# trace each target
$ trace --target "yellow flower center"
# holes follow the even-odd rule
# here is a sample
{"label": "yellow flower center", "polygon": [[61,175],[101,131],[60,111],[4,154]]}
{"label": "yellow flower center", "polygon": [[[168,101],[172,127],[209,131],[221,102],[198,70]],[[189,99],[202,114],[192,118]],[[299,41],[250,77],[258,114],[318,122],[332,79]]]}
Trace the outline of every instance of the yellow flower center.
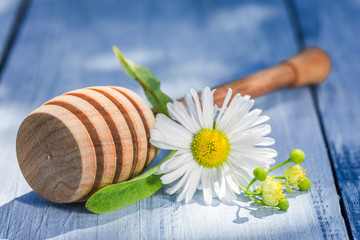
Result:
{"label": "yellow flower center", "polygon": [[211,130],[212,129],[203,129],[195,135],[191,145],[193,155],[196,161],[201,165],[208,168],[218,167],[226,160],[229,154],[230,150],[230,146],[228,138],[220,131],[215,129]]}
{"label": "yellow flower center", "polygon": [[281,193],[281,191],[283,188],[282,183],[278,180],[274,180],[276,179],[272,180],[275,181],[276,187],[275,187],[273,196],[275,196],[279,198],[280,199],[285,198],[286,194]]}

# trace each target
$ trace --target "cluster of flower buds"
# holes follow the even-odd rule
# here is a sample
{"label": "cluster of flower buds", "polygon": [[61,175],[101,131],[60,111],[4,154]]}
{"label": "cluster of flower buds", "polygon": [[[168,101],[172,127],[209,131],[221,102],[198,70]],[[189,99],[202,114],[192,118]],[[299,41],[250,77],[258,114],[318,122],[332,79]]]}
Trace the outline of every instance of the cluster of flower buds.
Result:
{"label": "cluster of flower buds", "polygon": [[[249,184],[245,190],[241,185],[240,187],[248,196],[252,200],[260,204],[268,206],[278,207],[285,212],[289,207],[289,203],[285,196],[287,196],[283,193],[285,185],[286,191],[291,193],[296,191],[292,188],[299,188],[300,191],[305,191],[309,190],[311,186],[311,182],[309,178],[305,177],[306,169],[304,169],[299,165],[305,160],[305,155],[303,151],[299,149],[295,149],[291,151],[290,158],[267,171],[262,168],[256,168],[253,172],[254,178]],[[272,171],[288,163],[294,163],[297,165],[287,167],[284,172],[284,176],[272,176],[268,174]],[[257,181],[262,182],[260,186],[256,189],[256,192],[250,192],[249,190],[252,184]],[[261,200],[257,199],[256,196],[261,198]],[[280,181],[284,179],[284,182]]]}

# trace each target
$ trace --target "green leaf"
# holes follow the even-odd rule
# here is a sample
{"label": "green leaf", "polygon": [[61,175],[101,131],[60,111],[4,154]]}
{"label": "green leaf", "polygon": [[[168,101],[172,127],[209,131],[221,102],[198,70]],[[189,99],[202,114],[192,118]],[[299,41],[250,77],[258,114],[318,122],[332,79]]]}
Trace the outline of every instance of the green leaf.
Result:
{"label": "green leaf", "polygon": [[94,194],[87,200],[86,204],[86,208],[90,211],[96,213],[104,213],[114,211],[118,209],[129,205],[140,200],[148,197],[152,195],[158,191],[163,185],[160,179],[161,175],[153,175],[159,169],[161,164],[167,160],[172,157],[175,151],[171,151],[160,163],[147,171],[143,174],[139,176],[128,181],[116,184],[110,185],[101,189]]}
{"label": "green leaf", "polygon": [[130,77],[134,79],[140,83],[144,90],[146,96],[149,101],[152,105],[154,109],[157,113],[162,113],[168,116],[167,106],[165,105],[169,102],[173,102],[171,98],[161,91],[160,86],[160,82],[154,74],[148,69],[129,60],[125,59],[117,47],[113,47],[114,52],[116,55],[125,73]]}

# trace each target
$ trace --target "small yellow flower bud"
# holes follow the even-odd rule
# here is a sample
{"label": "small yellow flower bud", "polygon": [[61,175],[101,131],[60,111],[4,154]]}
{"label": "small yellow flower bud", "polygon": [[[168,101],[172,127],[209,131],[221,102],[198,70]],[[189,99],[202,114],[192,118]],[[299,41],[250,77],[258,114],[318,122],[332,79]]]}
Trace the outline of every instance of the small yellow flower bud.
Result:
{"label": "small yellow flower bud", "polygon": [[271,176],[267,176],[266,180],[262,182],[261,186],[262,198],[263,201],[266,205],[271,206],[277,206],[279,202],[279,200],[285,197],[285,196],[286,195],[281,192],[283,188],[282,183],[278,180],[275,179]]}
{"label": "small yellow flower bud", "polygon": [[294,166],[285,168],[284,175],[289,185],[293,187],[298,187],[299,184],[305,177],[306,172],[305,174],[306,169],[304,170],[300,165],[296,165]]}

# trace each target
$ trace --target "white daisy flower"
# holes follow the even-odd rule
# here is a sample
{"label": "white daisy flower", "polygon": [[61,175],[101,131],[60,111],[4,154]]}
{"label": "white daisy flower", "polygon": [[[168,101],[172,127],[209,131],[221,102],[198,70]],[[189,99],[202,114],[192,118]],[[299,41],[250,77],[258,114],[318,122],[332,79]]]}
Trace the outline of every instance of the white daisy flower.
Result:
{"label": "white daisy flower", "polygon": [[174,184],[166,191],[170,194],[180,191],[177,202],[184,200],[187,204],[192,198],[198,188],[202,190],[205,203],[211,205],[213,197],[218,197],[222,202],[229,203],[236,199],[236,194],[240,193],[238,185],[246,186],[253,177],[252,171],[259,166],[269,170],[269,165],[275,162],[273,158],[277,155],[276,151],[270,148],[258,147],[267,146],[274,144],[274,139],[265,136],[272,132],[269,124],[262,124],[270,118],[260,115],[262,111],[258,109],[250,111],[254,103],[250,96],[243,96],[236,94],[230,103],[232,92],[230,88],[220,110],[214,103],[213,92],[207,87],[202,91],[201,102],[194,88],[185,97],[186,107],[183,103],[176,101],[167,104],[168,111],[171,119],[162,114],[157,114],[155,125],[151,132],[150,142],[155,146],[162,149],[177,150],[175,154],[167,161],[162,164],[158,173],[165,174],[161,178],[163,184]]}

